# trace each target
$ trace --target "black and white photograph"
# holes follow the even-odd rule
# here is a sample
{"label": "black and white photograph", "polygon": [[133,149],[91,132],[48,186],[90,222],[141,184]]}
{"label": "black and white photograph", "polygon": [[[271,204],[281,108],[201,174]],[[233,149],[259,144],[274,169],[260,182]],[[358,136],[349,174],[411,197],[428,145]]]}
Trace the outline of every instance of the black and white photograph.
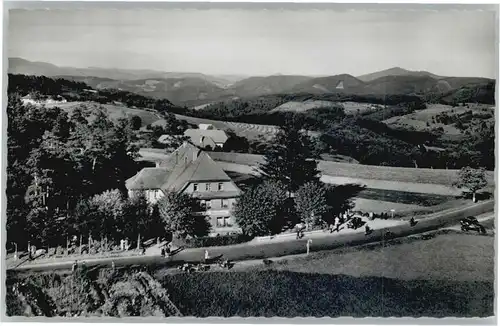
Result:
{"label": "black and white photograph", "polygon": [[185,319],[208,317],[329,317],[482,318],[482,323],[495,324],[496,218],[495,160],[496,81],[498,70],[498,5],[242,3],[34,2],[4,2],[2,221],[3,318],[8,321],[129,321]]}

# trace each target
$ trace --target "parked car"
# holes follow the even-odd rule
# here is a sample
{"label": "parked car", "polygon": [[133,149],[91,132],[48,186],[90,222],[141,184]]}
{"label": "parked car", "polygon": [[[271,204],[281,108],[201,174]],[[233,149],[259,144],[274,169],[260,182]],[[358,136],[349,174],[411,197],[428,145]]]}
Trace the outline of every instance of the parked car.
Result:
{"label": "parked car", "polygon": [[476,218],[472,216],[468,216],[460,221],[461,225],[461,230],[465,232],[466,231],[477,231],[477,232],[482,234],[486,234],[486,229],[480,224]]}

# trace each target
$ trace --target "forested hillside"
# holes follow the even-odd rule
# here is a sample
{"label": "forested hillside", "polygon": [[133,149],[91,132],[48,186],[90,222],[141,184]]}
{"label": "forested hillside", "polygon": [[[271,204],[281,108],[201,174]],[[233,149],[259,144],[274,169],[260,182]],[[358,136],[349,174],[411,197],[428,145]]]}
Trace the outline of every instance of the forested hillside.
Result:
{"label": "forested hillside", "polygon": [[175,106],[168,99],[155,99],[125,91],[109,89],[94,90],[83,82],[71,81],[59,78],[50,78],[42,76],[36,76],[16,75],[8,74],[8,93],[17,93],[22,96],[30,94],[36,97],[42,96],[46,96],[50,97],[61,96],[70,101],[91,101],[104,104],[109,103],[120,102],[131,107],[148,108],[156,110],[160,112],[166,111],[177,112],[183,112],[183,109]]}

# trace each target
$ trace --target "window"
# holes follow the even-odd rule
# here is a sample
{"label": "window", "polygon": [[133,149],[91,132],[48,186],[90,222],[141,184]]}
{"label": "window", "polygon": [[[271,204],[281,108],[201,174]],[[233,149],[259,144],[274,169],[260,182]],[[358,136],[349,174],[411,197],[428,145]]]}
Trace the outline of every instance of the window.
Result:
{"label": "window", "polygon": [[193,185],[193,191],[198,191],[198,185],[199,184],[195,183]]}
{"label": "window", "polygon": [[211,190],[211,186],[210,183],[207,183],[205,189],[206,187],[206,191],[210,191]]}
{"label": "window", "polygon": [[221,207],[224,208],[228,208],[228,200],[226,199],[221,199]]}
{"label": "window", "polygon": [[223,189],[223,183],[218,183],[218,191],[222,191]]}
{"label": "window", "polygon": [[232,224],[230,220],[230,217],[217,217],[216,222],[216,226],[219,227],[228,227],[232,226]]}
{"label": "window", "polygon": [[217,217],[216,224],[217,227],[224,227],[224,218],[222,217]]}

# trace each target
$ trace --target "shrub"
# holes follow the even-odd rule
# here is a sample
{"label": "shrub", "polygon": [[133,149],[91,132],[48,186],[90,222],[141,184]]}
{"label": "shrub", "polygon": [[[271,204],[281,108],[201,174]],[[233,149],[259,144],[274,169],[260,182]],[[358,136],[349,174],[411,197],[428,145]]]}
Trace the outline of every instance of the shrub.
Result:
{"label": "shrub", "polygon": [[234,245],[250,241],[253,238],[249,236],[241,234],[236,234],[234,235],[229,235],[213,237],[204,237],[185,239],[183,245],[188,248],[197,248],[204,247],[221,246]]}

